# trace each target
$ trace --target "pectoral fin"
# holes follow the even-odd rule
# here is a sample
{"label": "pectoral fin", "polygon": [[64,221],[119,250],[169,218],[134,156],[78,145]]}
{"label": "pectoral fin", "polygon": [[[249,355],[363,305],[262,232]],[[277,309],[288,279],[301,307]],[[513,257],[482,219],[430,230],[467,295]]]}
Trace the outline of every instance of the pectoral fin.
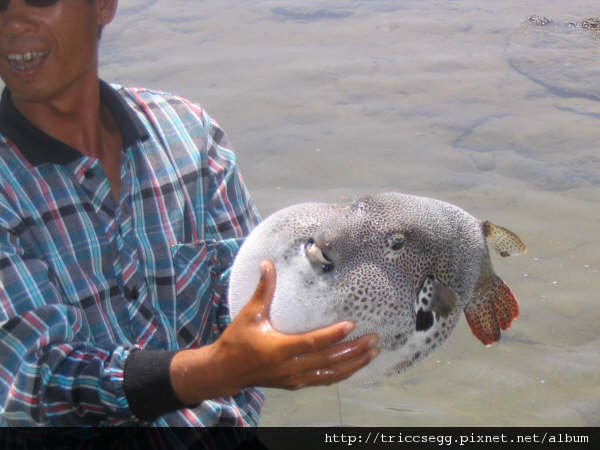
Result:
{"label": "pectoral fin", "polygon": [[482,222],[482,230],[484,235],[487,239],[493,249],[499,254],[504,257],[526,253],[527,249],[525,245],[516,234],[505,228],[495,225],[488,221]]}
{"label": "pectoral fin", "polygon": [[474,335],[485,345],[490,345],[500,339],[500,329],[508,329],[513,319],[519,316],[519,310],[518,303],[516,298],[508,286],[499,278],[499,277],[495,276],[487,286],[480,284],[474,296],[464,308],[465,316]]}
{"label": "pectoral fin", "polygon": [[417,295],[415,304],[416,320],[416,327],[417,331],[426,331],[432,327],[440,318],[447,318],[455,309],[458,303],[459,297],[454,291],[441,282],[435,276],[431,275],[426,277]]}
{"label": "pectoral fin", "polygon": [[459,299],[457,294],[451,289],[437,280],[434,280],[433,287],[433,297],[431,310],[438,315],[445,318],[455,309]]}

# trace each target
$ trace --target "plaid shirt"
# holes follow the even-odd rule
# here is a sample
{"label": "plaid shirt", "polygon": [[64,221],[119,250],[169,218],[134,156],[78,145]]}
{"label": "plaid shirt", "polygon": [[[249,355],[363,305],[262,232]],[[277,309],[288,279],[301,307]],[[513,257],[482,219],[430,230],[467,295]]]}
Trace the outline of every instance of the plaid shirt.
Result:
{"label": "plaid shirt", "polygon": [[[220,127],[199,107],[182,98],[148,90],[100,84],[101,101],[108,106],[119,125],[123,144],[120,193],[117,203],[99,161],[85,155],[41,132],[16,111],[6,89],[0,105],[0,330],[0,426],[140,424],[140,413],[148,409],[155,426],[256,425],[263,399],[261,391],[249,388],[232,397],[209,400],[189,409],[176,404],[170,384],[164,385],[171,355],[178,350],[212,343],[230,320],[225,296],[230,264],[243,238],[260,219],[236,167],[234,156]],[[132,355],[142,356],[130,375],[132,395],[128,393],[126,363]],[[143,368],[160,367],[159,384],[153,386]],[[165,401],[171,411],[156,411],[157,399]]]}

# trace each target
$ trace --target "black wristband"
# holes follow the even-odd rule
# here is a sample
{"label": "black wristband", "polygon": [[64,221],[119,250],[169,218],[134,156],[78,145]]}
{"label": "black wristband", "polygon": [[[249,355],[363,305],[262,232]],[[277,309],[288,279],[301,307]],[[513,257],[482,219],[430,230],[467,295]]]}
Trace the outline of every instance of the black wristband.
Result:
{"label": "black wristband", "polygon": [[186,407],[177,397],[170,382],[170,362],[177,351],[155,350],[133,350],[125,362],[124,375],[124,390],[132,412],[136,417],[144,421],[150,422],[167,413]]}

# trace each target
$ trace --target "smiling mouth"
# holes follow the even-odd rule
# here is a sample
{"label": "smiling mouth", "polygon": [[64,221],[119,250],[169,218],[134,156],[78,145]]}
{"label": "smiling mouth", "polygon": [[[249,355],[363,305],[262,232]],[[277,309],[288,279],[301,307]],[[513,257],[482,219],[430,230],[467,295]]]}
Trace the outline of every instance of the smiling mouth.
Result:
{"label": "smiling mouth", "polygon": [[34,52],[18,53],[11,53],[6,56],[6,59],[9,65],[15,70],[19,72],[27,72],[32,70],[39,66],[44,62],[47,57],[49,53],[48,51],[32,51]]}

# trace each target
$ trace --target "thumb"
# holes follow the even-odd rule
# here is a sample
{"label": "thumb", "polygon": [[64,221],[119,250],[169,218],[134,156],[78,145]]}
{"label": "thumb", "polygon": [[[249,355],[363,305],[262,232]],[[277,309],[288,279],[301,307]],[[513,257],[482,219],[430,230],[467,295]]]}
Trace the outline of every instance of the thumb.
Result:
{"label": "thumb", "polygon": [[261,277],[257,286],[249,302],[261,312],[268,312],[269,311],[276,285],[276,277],[275,268],[272,262],[267,260],[265,260],[260,263]]}

